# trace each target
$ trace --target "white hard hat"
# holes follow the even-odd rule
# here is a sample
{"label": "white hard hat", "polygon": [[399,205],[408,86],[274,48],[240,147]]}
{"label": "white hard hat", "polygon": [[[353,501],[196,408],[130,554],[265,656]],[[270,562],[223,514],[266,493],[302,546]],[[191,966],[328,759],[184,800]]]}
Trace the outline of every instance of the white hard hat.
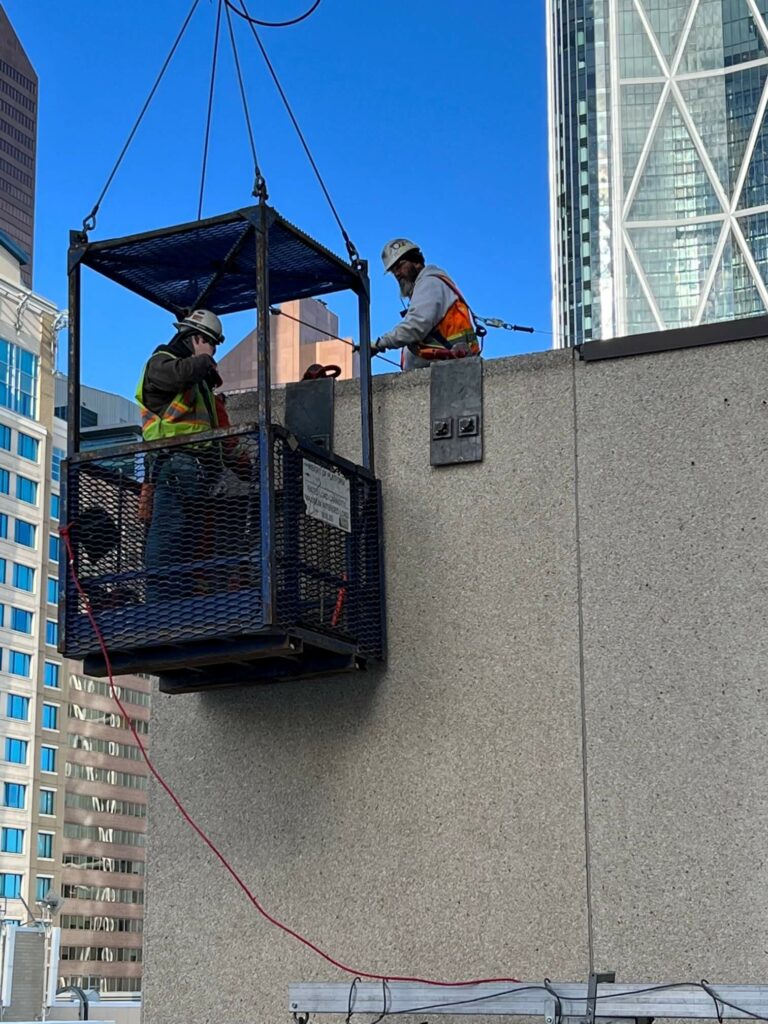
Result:
{"label": "white hard hat", "polygon": [[190,329],[207,337],[216,345],[224,341],[221,320],[213,313],[202,308],[194,311],[178,322],[174,322],[174,327],[181,330]]}
{"label": "white hard hat", "polygon": [[381,257],[385,272],[390,271],[396,262],[410,251],[416,250],[420,250],[420,246],[416,243],[405,238],[396,238],[386,243],[382,251]]}

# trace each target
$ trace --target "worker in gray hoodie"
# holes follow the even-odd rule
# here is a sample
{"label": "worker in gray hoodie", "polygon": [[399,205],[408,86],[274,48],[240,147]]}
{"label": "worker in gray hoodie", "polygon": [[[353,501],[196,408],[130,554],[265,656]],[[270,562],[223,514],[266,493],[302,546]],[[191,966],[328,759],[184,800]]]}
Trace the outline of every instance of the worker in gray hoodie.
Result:
{"label": "worker in gray hoodie", "polygon": [[426,265],[422,251],[416,243],[404,238],[396,238],[385,244],[381,256],[385,272],[391,272],[398,282],[402,297],[410,300],[400,323],[372,343],[372,355],[391,349],[401,349],[401,368],[405,370],[429,366],[433,360],[479,355],[481,349],[478,333],[471,310],[457,287],[445,271],[434,265]]}

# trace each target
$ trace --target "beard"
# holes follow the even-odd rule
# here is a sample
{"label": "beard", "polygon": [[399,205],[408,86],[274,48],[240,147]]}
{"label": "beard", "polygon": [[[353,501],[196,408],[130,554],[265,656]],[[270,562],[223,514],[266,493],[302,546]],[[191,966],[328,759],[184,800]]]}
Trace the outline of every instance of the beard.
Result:
{"label": "beard", "polygon": [[402,279],[398,281],[401,297],[409,299],[412,295],[418,273],[417,273],[410,279]]}

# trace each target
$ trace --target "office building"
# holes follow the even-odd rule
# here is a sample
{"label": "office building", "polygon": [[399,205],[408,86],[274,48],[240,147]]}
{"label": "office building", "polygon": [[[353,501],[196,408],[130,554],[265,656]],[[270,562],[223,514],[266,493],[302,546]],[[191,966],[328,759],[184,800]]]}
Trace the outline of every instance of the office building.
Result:
{"label": "office building", "polygon": [[21,250],[21,278],[24,285],[31,288],[34,232],[35,186],[38,101],[38,78],[1,4],[0,7],[0,228]]}
{"label": "office building", "polygon": [[[300,380],[311,364],[336,365],[341,368],[341,380],[359,376],[358,361],[352,350],[352,339],[345,340],[335,337],[339,332],[338,317],[320,300],[309,298],[283,303],[280,314],[270,315],[272,384],[283,384]],[[223,354],[219,362],[219,371],[224,381],[224,391],[257,388],[256,339],[254,330],[230,351]]]}
{"label": "office building", "polygon": [[739,0],[548,0],[549,127],[554,343],[561,347],[591,340],[763,314],[768,307],[768,130],[765,120],[768,74],[768,2]]}

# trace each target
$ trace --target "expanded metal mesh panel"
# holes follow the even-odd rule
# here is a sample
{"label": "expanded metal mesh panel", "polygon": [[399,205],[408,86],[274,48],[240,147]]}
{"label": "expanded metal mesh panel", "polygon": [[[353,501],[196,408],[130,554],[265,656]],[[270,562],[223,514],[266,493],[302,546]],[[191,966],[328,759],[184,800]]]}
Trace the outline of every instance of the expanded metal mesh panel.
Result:
{"label": "expanded metal mesh panel", "polygon": [[[257,207],[227,215],[159,231],[94,243],[86,248],[82,263],[177,314],[202,303],[220,314],[256,308],[256,232],[254,223],[258,218]],[[268,208],[269,302],[274,304],[293,299],[357,287],[358,279],[352,268]]]}
{"label": "expanded metal mesh panel", "polygon": [[[360,654],[379,659],[383,655],[381,550],[379,514],[380,502],[378,482],[361,473],[291,446],[286,439],[277,438],[274,446],[278,616],[283,624],[307,628],[356,643]],[[329,471],[345,484],[336,489],[340,494],[329,518],[338,513],[342,526],[317,517],[323,513],[322,507],[310,511],[304,498],[308,474],[307,464]]]}
{"label": "expanded metal mesh panel", "polygon": [[[265,622],[261,584],[262,547],[267,543],[261,529],[258,432],[250,430],[146,450],[140,444],[67,464],[67,519],[71,526],[76,571],[92,606],[108,650],[125,651],[210,640],[232,641],[272,626],[284,630],[300,628],[354,645],[361,656],[377,658],[383,656],[380,502],[379,484],[354,466],[303,451],[280,430],[274,438],[274,556],[276,595],[274,621]],[[67,656],[79,658],[98,650],[93,631],[72,578],[67,576],[62,640]],[[307,505],[307,478],[311,487],[323,472],[340,493],[341,526],[329,522],[321,500]]]}
{"label": "expanded metal mesh panel", "polygon": [[[140,446],[87,461],[67,463],[67,516],[72,532],[76,571],[90,602],[108,649],[121,650],[231,636],[259,629],[263,625],[260,580],[260,534],[258,488],[258,443],[253,434],[204,443],[194,442],[143,452]],[[84,612],[84,604],[68,576],[64,622],[64,640],[67,655],[78,658],[97,648],[92,627]]]}

